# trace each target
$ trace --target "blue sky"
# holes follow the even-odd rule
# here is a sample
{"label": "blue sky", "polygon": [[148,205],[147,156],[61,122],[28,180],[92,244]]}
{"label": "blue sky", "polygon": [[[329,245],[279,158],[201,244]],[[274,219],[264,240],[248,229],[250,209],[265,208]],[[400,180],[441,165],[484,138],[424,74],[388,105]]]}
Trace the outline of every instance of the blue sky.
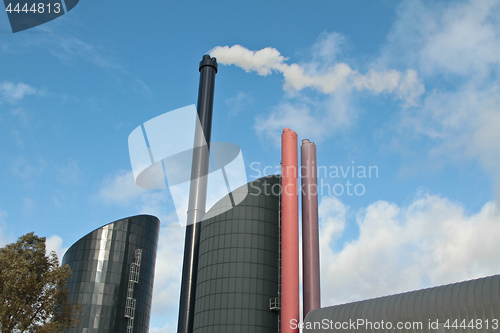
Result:
{"label": "blue sky", "polygon": [[500,218],[498,209],[500,165],[500,3],[488,0],[452,1],[300,1],[128,2],[108,1],[81,1],[71,12],[49,23],[12,35],[6,14],[0,17],[0,56],[3,64],[0,79],[0,246],[30,231],[48,238],[48,246],[60,255],[80,237],[106,223],[138,213],[156,214],[162,221],[155,285],[151,333],[175,332],[184,232],[178,225],[169,191],[142,190],[134,184],[126,140],[135,127],[165,112],[197,102],[199,62],[208,51],[220,60],[216,81],[212,140],[237,143],[241,148],[250,180],[256,178],[265,166],[279,166],[279,138],[282,128],[289,127],[317,144],[318,164],[328,169],[377,166],[378,177],[324,176],[319,181],[339,190],[347,181],[365,191],[362,195],[323,193],[320,199],[320,214],[323,306],[470,279],[498,273]]}

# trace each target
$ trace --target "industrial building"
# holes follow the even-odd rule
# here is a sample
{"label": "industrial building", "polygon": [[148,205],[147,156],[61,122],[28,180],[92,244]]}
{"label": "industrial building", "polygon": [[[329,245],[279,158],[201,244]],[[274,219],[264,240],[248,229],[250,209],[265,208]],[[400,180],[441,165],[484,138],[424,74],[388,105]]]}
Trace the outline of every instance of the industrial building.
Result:
{"label": "industrial building", "polygon": [[[279,212],[279,189],[273,192],[279,183],[279,176],[260,178],[235,190],[215,204],[206,215],[212,216],[201,223],[200,245],[193,331],[197,333],[229,333],[233,332],[250,333],[277,333],[278,323],[277,312],[270,311],[270,300],[278,298]],[[248,194],[238,206],[232,207],[231,197],[247,191],[248,187]]]}
{"label": "industrial building", "polygon": [[[302,237],[303,243],[303,322],[299,315],[299,300],[298,151],[296,133],[285,127],[282,136],[281,176],[276,176],[275,183],[280,186],[280,195],[267,191],[270,197],[257,200],[251,198],[218,216],[219,207],[231,207],[230,196],[226,197],[207,213],[212,217],[200,223],[201,231],[193,331],[188,332],[202,333],[217,332],[294,332],[313,333],[330,332],[361,333],[376,332],[387,333],[398,332],[419,333],[470,332],[487,333],[500,332],[500,275],[351,303],[321,308],[320,297],[317,190],[316,165],[316,146],[308,140],[303,140],[301,150]],[[279,226],[261,234],[255,234],[258,230],[256,216],[262,216],[256,212],[268,206],[261,203],[270,201],[278,211],[265,217],[265,223]],[[260,249],[262,236],[267,239],[279,242],[278,253],[271,251],[265,256],[260,257],[254,249]],[[258,269],[259,258],[265,258],[269,270]],[[269,294],[262,281],[272,281],[273,290]],[[268,297],[270,304],[266,313],[264,303]],[[278,297],[272,297],[277,287]],[[277,262],[278,266],[269,266],[273,262]],[[273,325],[265,325],[270,319]]]}
{"label": "industrial building", "polygon": [[[303,332],[444,332],[497,332],[500,318],[500,277],[496,276],[444,286],[330,307],[321,308],[316,147],[310,140],[302,140],[300,170],[298,160],[297,133],[288,128],[284,129],[281,138],[281,175],[258,179],[232,191],[206,213],[207,182],[210,171],[210,149],[215,77],[218,67],[216,59],[205,55],[199,65],[200,77],[197,110],[197,115],[200,126],[196,126],[192,158],[177,333],[272,333],[297,333],[301,331],[299,323],[304,322]],[[70,291],[76,295],[74,300],[85,306],[84,319],[79,328],[67,332],[147,332],[148,327],[159,221],[152,217],[140,216],[118,221],[103,227],[84,237],[69,250],[64,259],[76,273],[70,282]],[[302,197],[302,259],[303,293],[302,318],[300,314],[299,253],[299,189]],[[229,190],[228,178],[232,174],[225,169],[224,162],[217,166]],[[351,324],[369,321],[373,326],[358,327]],[[405,323],[419,322],[421,326],[406,327]],[[144,144],[152,164],[154,160],[148,146]],[[243,201],[234,199],[242,196],[248,189],[248,194]],[[390,321],[394,326],[376,326]],[[121,231],[120,240],[112,238]],[[134,270],[141,273],[139,279]],[[268,190],[277,186],[277,191]]]}
{"label": "industrial building", "polygon": [[308,313],[304,323],[304,333],[345,332],[378,332],[382,333],[397,332],[419,333],[470,332],[500,332],[500,275],[488,277],[457,283],[356,302],[313,310]]}
{"label": "industrial building", "polygon": [[[255,180],[228,193],[206,213],[207,181],[210,170],[210,142],[215,74],[217,70],[217,60],[205,54],[199,66],[200,74],[197,114],[201,126],[196,127],[194,147],[204,149],[193,149],[179,309],[178,333],[315,333],[326,332],[361,333],[376,332],[387,333],[398,332],[417,333],[472,332],[485,333],[500,332],[500,275],[384,297],[321,308],[316,145],[307,139],[302,140],[300,169],[297,133],[285,127],[282,134],[281,174]],[[71,333],[148,333],[160,221],[153,216],[141,215],[118,220],[93,231],[74,244],[66,253],[63,259],[72,269],[73,275],[68,281],[71,302],[77,302],[84,308],[79,325],[64,332]],[[302,317],[300,313],[299,245],[299,191],[302,199]],[[218,166],[229,190],[228,173],[222,162]]]}
{"label": "industrial building", "polygon": [[[282,174],[255,180],[230,193],[211,208],[205,215],[204,220],[198,223],[199,235],[186,232],[186,250],[191,252],[185,255],[183,273],[191,271],[190,279],[183,277],[178,332],[212,333],[251,332],[295,332],[288,323],[293,319],[299,320],[299,259],[298,180],[299,176],[297,134],[286,127],[282,135]],[[307,235],[303,242],[304,272],[308,277],[304,286],[304,297],[309,308],[319,307],[320,302],[319,259],[316,163],[316,146],[308,140],[302,140],[302,167],[300,172],[305,186],[302,192],[302,201],[308,203],[303,208],[303,231]],[[240,204],[234,205],[234,198],[248,191],[248,195]],[[191,318],[188,314],[191,310],[184,304],[194,304]]]}
{"label": "industrial building", "polygon": [[76,327],[66,329],[65,333],[148,333],[149,327],[156,257],[160,223],[158,218],[148,215],[139,215],[121,219],[103,226],[87,234],[71,246],[66,252],[61,263],[69,265],[72,271],[72,276],[67,282],[70,295],[68,300],[73,303],[78,303],[82,308],[79,318],[80,322]]}

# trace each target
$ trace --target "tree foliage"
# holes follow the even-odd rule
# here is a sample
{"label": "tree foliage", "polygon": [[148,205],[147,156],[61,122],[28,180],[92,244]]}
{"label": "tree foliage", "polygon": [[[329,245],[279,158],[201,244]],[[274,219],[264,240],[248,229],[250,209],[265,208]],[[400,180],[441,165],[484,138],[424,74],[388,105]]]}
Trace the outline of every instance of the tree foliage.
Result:
{"label": "tree foliage", "polygon": [[54,251],[46,256],[45,238],[36,236],[33,232],[20,237],[18,241],[0,248],[0,332],[23,332],[50,333],[59,332],[66,327],[71,327],[77,324],[76,316],[80,310],[80,306],[70,304],[68,300],[69,293],[65,283],[71,275],[71,271],[68,265],[59,266],[58,259]]}

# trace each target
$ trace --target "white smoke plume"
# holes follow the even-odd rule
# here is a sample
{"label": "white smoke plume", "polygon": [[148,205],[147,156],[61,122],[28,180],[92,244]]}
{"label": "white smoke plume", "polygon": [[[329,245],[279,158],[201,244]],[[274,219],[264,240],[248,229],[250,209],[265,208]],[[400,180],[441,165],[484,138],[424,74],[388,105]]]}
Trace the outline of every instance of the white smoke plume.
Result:
{"label": "white smoke plume", "polygon": [[419,97],[425,92],[424,86],[420,81],[415,70],[410,69],[403,73],[393,69],[382,71],[369,70],[365,75],[351,68],[348,64],[340,62],[332,64],[326,71],[321,73],[308,69],[315,68],[314,64],[307,64],[301,65],[296,63],[288,64],[284,62],[289,59],[281,55],[279,51],[274,48],[269,47],[256,51],[249,50],[240,45],[231,46],[217,46],[209,52],[211,56],[216,57],[219,63],[226,65],[235,65],[249,72],[254,71],[263,77],[275,72],[281,73],[285,80],[284,91],[299,91],[305,88],[315,89],[325,94],[333,94],[341,88],[348,90],[369,91],[375,94],[386,93],[393,93],[398,98],[404,100],[406,106],[417,105]]}

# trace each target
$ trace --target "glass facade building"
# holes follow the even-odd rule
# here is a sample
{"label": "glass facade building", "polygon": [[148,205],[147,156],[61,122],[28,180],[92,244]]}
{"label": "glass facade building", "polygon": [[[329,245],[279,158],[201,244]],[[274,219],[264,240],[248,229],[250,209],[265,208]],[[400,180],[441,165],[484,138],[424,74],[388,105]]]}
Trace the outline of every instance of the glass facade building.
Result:
{"label": "glass facade building", "polygon": [[202,222],[200,241],[193,333],[265,333],[278,331],[278,314],[270,310],[270,300],[278,297],[279,261],[279,202],[280,184],[277,175],[256,180],[247,184],[248,194],[241,203],[233,207],[233,197],[245,194],[244,187],[237,189],[222,199],[207,212],[209,219]]}
{"label": "glass facade building", "polygon": [[146,215],[139,215],[122,219],[105,225],[91,232],[79,240],[68,249],[63,258],[63,264],[68,264],[73,272],[67,283],[70,294],[70,301],[74,303],[78,302],[82,309],[77,327],[65,330],[69,333],[148,333],[149,327],[153,286],[160,222],[157,217]]}

